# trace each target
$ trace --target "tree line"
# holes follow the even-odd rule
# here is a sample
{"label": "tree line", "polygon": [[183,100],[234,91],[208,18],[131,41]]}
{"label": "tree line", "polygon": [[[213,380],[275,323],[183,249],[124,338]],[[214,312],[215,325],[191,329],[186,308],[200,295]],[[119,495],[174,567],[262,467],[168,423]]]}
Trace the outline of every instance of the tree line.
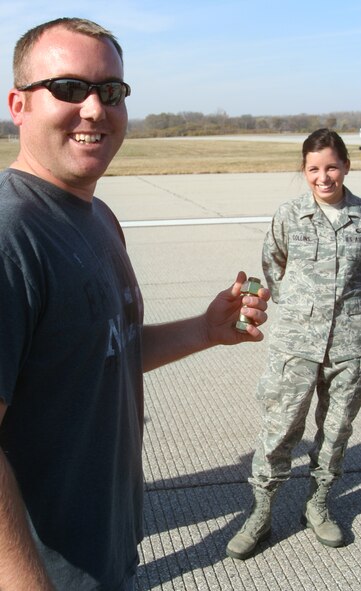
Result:
{"label": "tree line", "polygon": [[18,135],[18,130],[17,126],[15,126],[13,122],[9,120],[0,120],[0,138],[4,138],[13,137]]}
{"label": "tree line", "polygon": [[138,138],[145,137],[161,137],[215,135],[247,133],[309,133],[321,127],[328,127],[340,132],[359,132],[361,125],[361,112],[339,112],[320,115],[304,114],[281,116],[255,116],[248,114],[235,117],[228,116],[225,111],[219,111],[214,114],[207,115],[197,112],[181,112],[176,114],[170,113],[151,114],[143,119],[129,121],[128,137]]}
{"label": "tree line", "polygon": [[[199,112],[181,112],[176,114],[170,113],[150,114],[143,119],[130,119],[128,126],[128,137],[133,138],[196,136],[253,133],[309,133],[321,127],[328,127],[340,132],[359,132],[361,125],[361,111],[355,112],[339,112],[320,115],[304,114],[281,116],[254,116],[249,114],[233,117],[221,110],[214,114],[205,115]],[[4,138],[17,136],[19,131],[12,121],[0,120],[0,137]]]}

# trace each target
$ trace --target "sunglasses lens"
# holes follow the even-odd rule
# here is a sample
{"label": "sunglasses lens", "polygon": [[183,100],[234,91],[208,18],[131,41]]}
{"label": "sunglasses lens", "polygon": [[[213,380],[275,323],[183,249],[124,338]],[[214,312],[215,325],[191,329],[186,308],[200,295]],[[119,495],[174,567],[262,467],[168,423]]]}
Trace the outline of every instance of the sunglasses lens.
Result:
{"label": "sunglasses lens", "polygon": [[115,82],[110,82],[108,83],[104,83],[99,86],[100,93],[100,97],[103,104],[108,105],[116,105],[120,103],[125,97],[125,87],[121,83]]}
{"label": "sunglasses lens", "polygon": [[100,84],[91,84],[85,81],[74,79],[69,79],[65,78],[51,81],[47,86],[47,87],[55,98],[62,101],[73,103],[78,103],[83,102],[94,87],[97,91],[101,101],[104,105],[109,105],[114,106],[119,104],[125,97],[127,93],[127,86],[121,82],[113,81]]}
{"label": "sunglasses lens", "polygon": [[60,79],[52,82],[49,88],[54,97],[62,101],[74,103],[78,103],[83,101],[87,95],[88,87],[87,83],[79,80],[67,79]]}

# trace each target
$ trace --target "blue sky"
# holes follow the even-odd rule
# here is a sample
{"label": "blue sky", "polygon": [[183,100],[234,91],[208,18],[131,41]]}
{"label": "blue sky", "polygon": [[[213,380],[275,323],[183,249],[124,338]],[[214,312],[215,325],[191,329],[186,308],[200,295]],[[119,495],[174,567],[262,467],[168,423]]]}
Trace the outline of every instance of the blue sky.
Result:
{"label": "blue sky", "polygon": [[78,16],[97,21],[115,34],[123,47],[125,62],[125,80],[132,85],[132,95],[127,101],[130,119],[142,118],[151,113],[193,111],[209,114],[224,110],[230,117],[244,114],[261,115],[282,115],[304,113],[327,113],[333,111],[361,111],[361,0],[250,0],[141,0],[69,1],[14,0],[2,3],[0,24],[1,52],[0,119],[9,119],[7,107],[7,93],[12,84],[11,62],[14,44],[25,31],[41,22],[62,16]]}

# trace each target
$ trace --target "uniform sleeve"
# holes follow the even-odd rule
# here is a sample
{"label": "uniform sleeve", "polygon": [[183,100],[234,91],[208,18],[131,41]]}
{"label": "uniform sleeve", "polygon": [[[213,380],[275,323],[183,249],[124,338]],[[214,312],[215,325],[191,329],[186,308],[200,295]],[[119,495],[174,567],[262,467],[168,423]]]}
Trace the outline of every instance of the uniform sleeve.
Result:
{"label": "uniform sleeve", "polygon": [[284,275],[287,262],[288,250],[288,238],[287,217],[283,215],[280,208],[273,217],[270,227],[267,231],[263,246],[262,257],[262,265],[264,274],[274,302],[278,304],[281,283]]}

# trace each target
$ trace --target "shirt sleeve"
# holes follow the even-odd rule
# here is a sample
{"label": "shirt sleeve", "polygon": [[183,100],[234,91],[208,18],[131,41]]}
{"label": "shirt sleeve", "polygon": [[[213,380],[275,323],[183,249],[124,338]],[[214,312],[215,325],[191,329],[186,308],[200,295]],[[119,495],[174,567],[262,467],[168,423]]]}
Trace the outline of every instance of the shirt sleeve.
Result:
{"label": "shirt sleeve", "polygon": [[283,216],[279,209],[274,216],[265,237],[262,254],[262,265],[264,274],[274,302],[278,304],[281,284],[284,275],[287,262],[288,250],[288,230],[286,220],[287,218]]}
{"label": "shirt sleeve", "polygon": [[39,307],[38,301],[33,288],[20,267],[6,254],[0,251],[0,397],[7,404],[11,403],[12,396],[23,365],[27,358],[37,320]]}

